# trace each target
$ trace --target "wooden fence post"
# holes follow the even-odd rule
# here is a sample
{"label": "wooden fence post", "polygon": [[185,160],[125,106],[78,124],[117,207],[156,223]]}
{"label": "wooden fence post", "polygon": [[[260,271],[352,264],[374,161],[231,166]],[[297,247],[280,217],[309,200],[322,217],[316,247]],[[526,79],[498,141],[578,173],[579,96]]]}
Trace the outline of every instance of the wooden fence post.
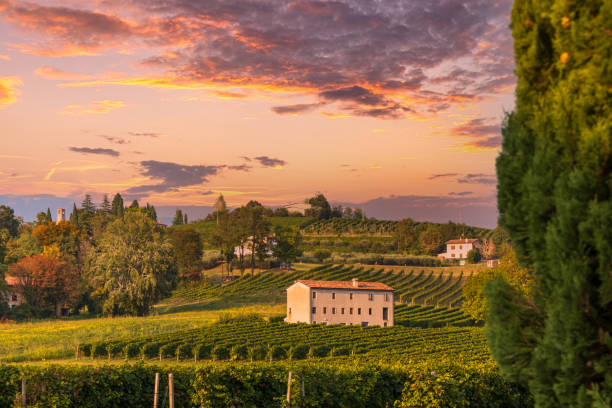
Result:
{"label": "wooden fence post", "polygon": [[77,343],[75,354],[75,359],[78,360],[79,358],[79,346]]}
{"label": "wooden fence post", "polygon": [[159,383],[160,375],[157,371],[155,374],[154,394],[154,399],[153,408],[158,408],[158,403],[159,387]]}
{"label": "wooden fence post", "polygon": [[291,389],[292,373],[290,370],[288,374],[287,393],[287,406],[290,408],[291,406]]}
{"label": "wooden fence post", "polygon": [[173,374],[171,373],[169,373],[169,408],[175,408],[174,405],[174,391],[173,378]]}
{"label": "wooden fence post", "polygon": [[22,402],[22,407],[25,408],[26,406],[27,399],[26,394],[26,381],[25,377],[22,377],[22,399],[21,404]]}
{"label": "wooden fence post", "polygon": [[302,375],[301,382],[301,396],[303,397],[305,396],[305,392],[304,379]]}

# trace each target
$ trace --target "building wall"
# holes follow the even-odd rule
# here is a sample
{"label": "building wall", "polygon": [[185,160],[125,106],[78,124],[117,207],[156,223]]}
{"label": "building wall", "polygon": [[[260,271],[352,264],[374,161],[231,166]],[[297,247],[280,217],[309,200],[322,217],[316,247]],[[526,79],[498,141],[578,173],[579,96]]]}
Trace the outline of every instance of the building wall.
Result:
{"label": "building wall", "polygon": [[305,285],[297,283],[287,288],[287,316],[285,320],[290,323],[296,323],[300,322],[307,323],[311,323],[312,319],[311,318],[310,288]]}
{"label": "building wall", "polygon": [[[4,296],[7,301],[9,308],[13,309],[12,308],[21,304],[25,302],[22,296],[15,291],[13,290],[9,287],[8,291],[4,294]],[[1,291],[0,295],[2,295]]]}
{"label": "building wall", "polygon": [[[365,322],[367,325],[394,326],[394,299],[393,292],[357,290],[353,291],[345,289],[323,289],[309,288],[301,284],[296,284],[288,289],[288,314],[291,307],[291,315],[287,317],[287,322],[306,322],[336,324],[361,325]],[[303,292],[305,287],[309,293],[307,302],[303,297]],[[383,308],[387,308],[387,319],[383,320]],[[309,310],[305,311],[303,306],[309,304]],[[310,321],[304,316],[304,312],[309,314]],[[298,286],[303,287],[298,290],[294,289]],[[300,293],[299,297],[293,294]],[[314,299],[312,293],[316,294]]]}
{"label": "building wall", "polygon": [[465,259],[469,251],[474,248],[479,248],[480,246],[478,242],[474,243],[470,243],[450,244],[446,244],[446,252],[438,255],[441,257],[448,259]]}

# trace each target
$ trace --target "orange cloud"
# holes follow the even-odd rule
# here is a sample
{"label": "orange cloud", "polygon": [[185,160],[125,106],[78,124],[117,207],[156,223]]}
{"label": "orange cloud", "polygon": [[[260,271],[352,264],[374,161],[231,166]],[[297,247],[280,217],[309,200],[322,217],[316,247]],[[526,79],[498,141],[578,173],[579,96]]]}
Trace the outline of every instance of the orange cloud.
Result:
{"label": "orange cloud", "polygon": [[66,115],[72,115],[95,114],[105,114],[115,109],[126,106],[123,102],[119,101],[105,100],[100,101],[96,101],[92,102],[89,106],[77,105],[68,105],[62,110],[61,114]]}
{"label": "orange cloud", "polygon": [[18,87],[22,85],[22,83],[20,79],[16,77],[0,77],[0,110],[8,106],[17,102],[18,97],[21,93]]}
{"label": "orange cloud", "polygon": [[35,74],[43,78],[53,80],[83,80],[92,78],[92,76],[88,75],[72,74],[50,66],[42,66],[35,70]]}

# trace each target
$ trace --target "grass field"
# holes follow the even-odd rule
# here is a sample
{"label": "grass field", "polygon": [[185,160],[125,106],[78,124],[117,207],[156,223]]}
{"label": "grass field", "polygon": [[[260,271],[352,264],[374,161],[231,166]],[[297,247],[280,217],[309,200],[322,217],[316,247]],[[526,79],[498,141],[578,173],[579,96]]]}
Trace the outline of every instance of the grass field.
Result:
{"label": "grass field", "polygon": [[[0,361],[20,361],[64,358],[73,356],[77,343],[152,335],[186,329],[192,329],[202,327],[215,321],[223,314],[235,314],[257,313],[263,316],[274,316],[283,314],[286,308],[281,304],[248,304],[249,300],[224,299],[177,307],[158,307],[153,314],[147,317],[130,317],[52,320],[38,322],[0,325]],[[265,302],[265,299],[252,299],[252,302]]]}

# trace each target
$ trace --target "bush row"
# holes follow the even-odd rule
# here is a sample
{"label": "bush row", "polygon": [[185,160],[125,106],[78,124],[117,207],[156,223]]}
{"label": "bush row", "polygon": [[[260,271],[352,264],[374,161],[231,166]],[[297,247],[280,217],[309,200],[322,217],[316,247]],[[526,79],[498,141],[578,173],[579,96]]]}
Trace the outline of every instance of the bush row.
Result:
{"label": "bush row", "polygon": [[449,407],[470,406],[503,407],[528,407],[532,405],[528,394],[521,386],[504,380],[496,369],[485,365],[465,366],[447,363],[390,367],[374,364],[358,366],[342,364],[310,364],[254,363],[250,364],[204,364],[176,367],[138,364],[130,365],[96,366],[45,365],[41,366],[0,365],[0,407],[16,406],[23,376],[27,382],[28,407],[96,408],[101,407],[148,407],[152,406],[155,372],[161,373],[159,406],[167,405],[167,373],[172,372],[174,377],[175,403],[176,408],[201,407],[213,408],[244,407],[285,407],[288,371],[292,370],[292,407],[369,407]]}

